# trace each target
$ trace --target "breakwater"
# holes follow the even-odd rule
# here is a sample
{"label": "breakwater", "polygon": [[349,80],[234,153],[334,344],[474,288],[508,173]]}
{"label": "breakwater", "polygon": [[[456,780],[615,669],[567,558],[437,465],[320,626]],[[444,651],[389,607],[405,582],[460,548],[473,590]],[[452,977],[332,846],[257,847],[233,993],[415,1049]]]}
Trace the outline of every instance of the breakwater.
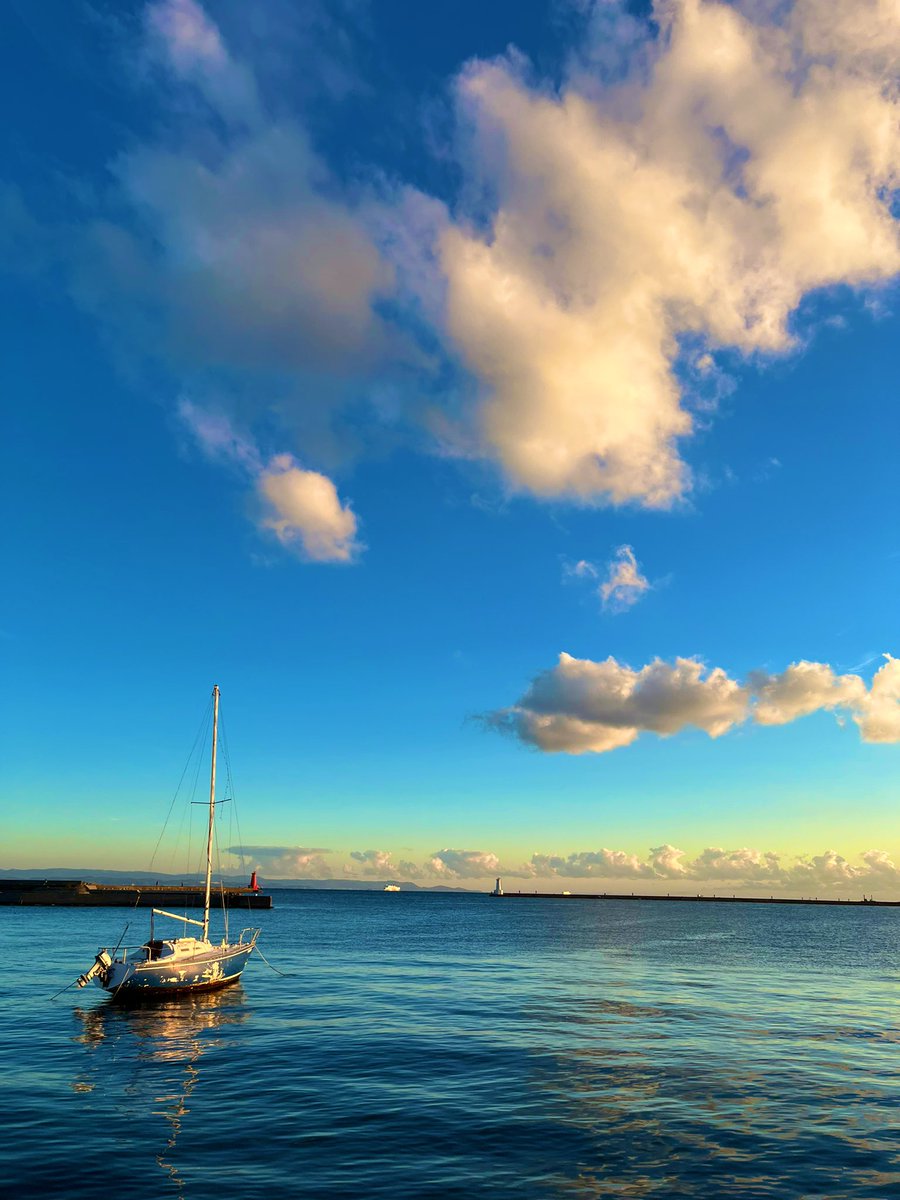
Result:
{"label": "breakwater", "polygon": [[[78,880],[0,879],[0,905],[19,906],[102,907],[139,907],[204,908],[204,887],[196,884],[187,885],[99,884]],[[271,909],[272,897],[257,890],[241,887],[213,886],[212,906],[247,909]]]}
{"label": "breakwater", "polygon": [[497,899],[543,899],[573,901],[583,900],[638,901],[652,901],[694,903],[714,903],[788,905],[802,905],[866,907],[900,907],[900,900],[877,900],[866,897],[854,900],[850,898],[844,899],[809,897],[758,897],[737,895],[701,894],[582,893],[558,892],[503,892],[491,891],[490,895]]}

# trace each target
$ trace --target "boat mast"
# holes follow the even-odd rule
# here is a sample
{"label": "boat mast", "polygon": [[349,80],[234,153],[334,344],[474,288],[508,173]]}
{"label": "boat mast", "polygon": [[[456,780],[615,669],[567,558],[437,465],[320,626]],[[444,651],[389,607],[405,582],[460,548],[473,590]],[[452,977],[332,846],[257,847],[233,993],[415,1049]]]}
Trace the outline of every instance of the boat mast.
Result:
{"label": "boat mast", "polygon": [[202,940],[208,941],[210,902],[211,894],[212,851],[214,827],[216,770],[217,734],[219,699],[219,689],[217,685],[213,689],[213,716],[210,789],[208,832],[206,864],[204,912],[202,931]]}

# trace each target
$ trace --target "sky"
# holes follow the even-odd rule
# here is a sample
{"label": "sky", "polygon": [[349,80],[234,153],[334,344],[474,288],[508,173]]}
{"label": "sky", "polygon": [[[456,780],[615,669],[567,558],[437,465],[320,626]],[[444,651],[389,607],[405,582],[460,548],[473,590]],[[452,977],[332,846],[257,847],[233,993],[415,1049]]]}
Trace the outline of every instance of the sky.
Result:
{"label": "sky", "polygon": [[[5,411],[0,799],[0,868],[146,869],[215,682],[221,687],[234,806],[218,820],[221,861],[256,865],[264,877],[387,879],[483,889],[501,874],[507,889],[900,896],[900,697],[897,360],[900,257],[900,10],[894,0],[560,1],[424,6],[405,0],[10,2],[0,77],[7,114],[0,192]],[[200,843],[181,835],[155,866],[176,871]]]}

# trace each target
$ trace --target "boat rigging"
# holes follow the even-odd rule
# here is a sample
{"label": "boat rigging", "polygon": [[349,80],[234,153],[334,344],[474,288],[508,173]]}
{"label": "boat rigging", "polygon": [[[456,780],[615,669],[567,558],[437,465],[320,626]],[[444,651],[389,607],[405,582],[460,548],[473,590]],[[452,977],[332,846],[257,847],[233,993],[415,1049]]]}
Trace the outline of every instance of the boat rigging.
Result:
{"label": "boat rigging", "polygon": [[[151,909],[150,936],[140,947],[99,951],[91,967],[76,980],[80,988],[92,981],[110,992],[115,1000],[151,1000],[168,998],[174,995],[215,990],[237,982],[256,945],[260,931],[257,927],[244,929],[236,942],[228,942],[227,921],[222,942],[214,944],[209,939],[210,909],[212,886],[212,856],[216,802],[216,769],[220,688],[214,686],[212,695],[213,715],[203,920],[199,921],[158,908]],[[155,917],[170,919],[200,928],[200,937],[188,936],[186,928],[181,937],[157,938],[155,932]]]}

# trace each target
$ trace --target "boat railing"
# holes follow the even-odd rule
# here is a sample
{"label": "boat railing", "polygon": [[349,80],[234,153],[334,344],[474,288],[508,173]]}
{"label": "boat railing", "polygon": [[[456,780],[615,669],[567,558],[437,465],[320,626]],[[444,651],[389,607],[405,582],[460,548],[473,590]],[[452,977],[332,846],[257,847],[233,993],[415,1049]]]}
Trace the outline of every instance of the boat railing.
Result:
{"label": "boat railing", "polygon": [[[127,962],[129,952],[147,951],[148,942],[138,944],[119,946],[115,952],[117,960],[123,962]],[[256,942],[261,933],[261,927],[247,927],[242,929],[236,943],[250,945]],[[109,953],[109,947],[101,947],[100,951],[105,950]]]}
{"label": "boat railing", "polygon": [[[133,952],[145,949],[146,943],[142,943],[129,946],[119,946],[115,953],[116,959],[123,962],[127,960],[129,952]],[[100,949],[110,952],[109,947],[104,947]]]}

